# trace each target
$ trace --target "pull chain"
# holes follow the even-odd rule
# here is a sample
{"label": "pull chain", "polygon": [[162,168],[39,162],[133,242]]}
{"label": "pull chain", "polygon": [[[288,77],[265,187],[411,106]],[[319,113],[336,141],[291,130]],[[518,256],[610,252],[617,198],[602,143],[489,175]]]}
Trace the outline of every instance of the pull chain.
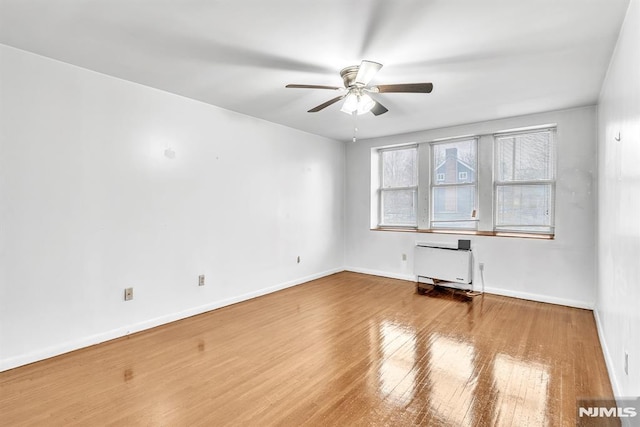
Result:
{"label": "pull chain", "polygon": [[352,112],[354,124],[354,131],[352,141],[353,142],[355,143],[357,139],[357,133],[358,129],[357,124],[357,111],[353,110],[355,111]]}

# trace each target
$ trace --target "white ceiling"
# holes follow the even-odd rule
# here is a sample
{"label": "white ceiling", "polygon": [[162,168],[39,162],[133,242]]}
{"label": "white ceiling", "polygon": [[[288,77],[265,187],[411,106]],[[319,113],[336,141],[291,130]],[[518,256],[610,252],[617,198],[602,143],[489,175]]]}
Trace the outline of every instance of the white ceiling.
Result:
{"label": "white ceiling", "polygon": [[572,107],[595,104],[629,0],[221,0],[0,0],[0,43],[281,124],[331,138],[349,141],[353,134],[353,118],[341,112],[339,103],[314,114],[305,111],[337,95],[329,90],[284,89],[287,83],[342,85],[338,70],[366,59],[385,64],[371,84],[390,83],[434,82],[432,94],[378,94],[377,99],[391,111],[381,116],[366,115],[358,117],[359,139]]}

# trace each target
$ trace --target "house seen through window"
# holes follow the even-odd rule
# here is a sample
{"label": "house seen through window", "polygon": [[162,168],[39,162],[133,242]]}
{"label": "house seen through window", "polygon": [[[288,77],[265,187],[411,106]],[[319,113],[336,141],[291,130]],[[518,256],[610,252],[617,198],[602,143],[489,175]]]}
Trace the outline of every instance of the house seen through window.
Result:
{"label": "house seen through window", "polygon": [[[432,144],[432,163],[434,174],[436,178],[431,184],[431,228],[470,229],[476,229],[477,195],[476,177],[477,161],[477,138]],[[444,177],[439,181],[438,177]]]}

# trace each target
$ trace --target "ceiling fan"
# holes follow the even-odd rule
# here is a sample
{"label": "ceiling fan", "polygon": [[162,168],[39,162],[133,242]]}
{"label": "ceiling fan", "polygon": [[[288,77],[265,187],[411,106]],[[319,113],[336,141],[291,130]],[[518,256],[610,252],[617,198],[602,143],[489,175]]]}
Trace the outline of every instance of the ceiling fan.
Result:
{"label": "ceiling fan", "polygon": [[346,67],[339,72],[344,82],[344,87],[320,85],[288,84],[286,88],[324,89],[341,91],[342,94],[323,103],[309,110],[310,113],[317,112],[345,98],[341,111],[350,114],[364,114],[370,111],[377,116],[386,113],[388,109],[372,98],[370,94],[385,93],[430,93],[433,88],[433,83],[418,83],[392,84],[368,86],[369,83],[381,68],[382,64],[373,61],[363,60],[360,65]]}

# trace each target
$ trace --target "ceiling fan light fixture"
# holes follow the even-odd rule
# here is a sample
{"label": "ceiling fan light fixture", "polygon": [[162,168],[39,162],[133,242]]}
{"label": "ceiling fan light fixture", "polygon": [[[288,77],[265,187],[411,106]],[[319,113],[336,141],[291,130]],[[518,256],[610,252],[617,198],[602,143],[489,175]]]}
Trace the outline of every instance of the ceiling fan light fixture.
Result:
{"label": "ceiling fan light fixture", "polygon": [[355,111],[357,111],[359,102],[358,99],[358,95],[352,92],[350,92],[346,97],[341,109],[341,111],[347,113],[347,114],[351,114]]}
{"label": "ceiling fan light fixture", "polygon": [[367,94],[361,94],[353,92],[350,92],[346,97],[342,107],[341,111],[349,114],[353,114],[354,112],[360,115],[367,113],[375,106],[375,101]]}
{"label": "ceiling fan light fixture", "polygon": [[372,109],[375,105],[375,102],[369,95],[365,93],[360,96],[358,104],[357,112],[359,115],[367,113],[372,110]]}

